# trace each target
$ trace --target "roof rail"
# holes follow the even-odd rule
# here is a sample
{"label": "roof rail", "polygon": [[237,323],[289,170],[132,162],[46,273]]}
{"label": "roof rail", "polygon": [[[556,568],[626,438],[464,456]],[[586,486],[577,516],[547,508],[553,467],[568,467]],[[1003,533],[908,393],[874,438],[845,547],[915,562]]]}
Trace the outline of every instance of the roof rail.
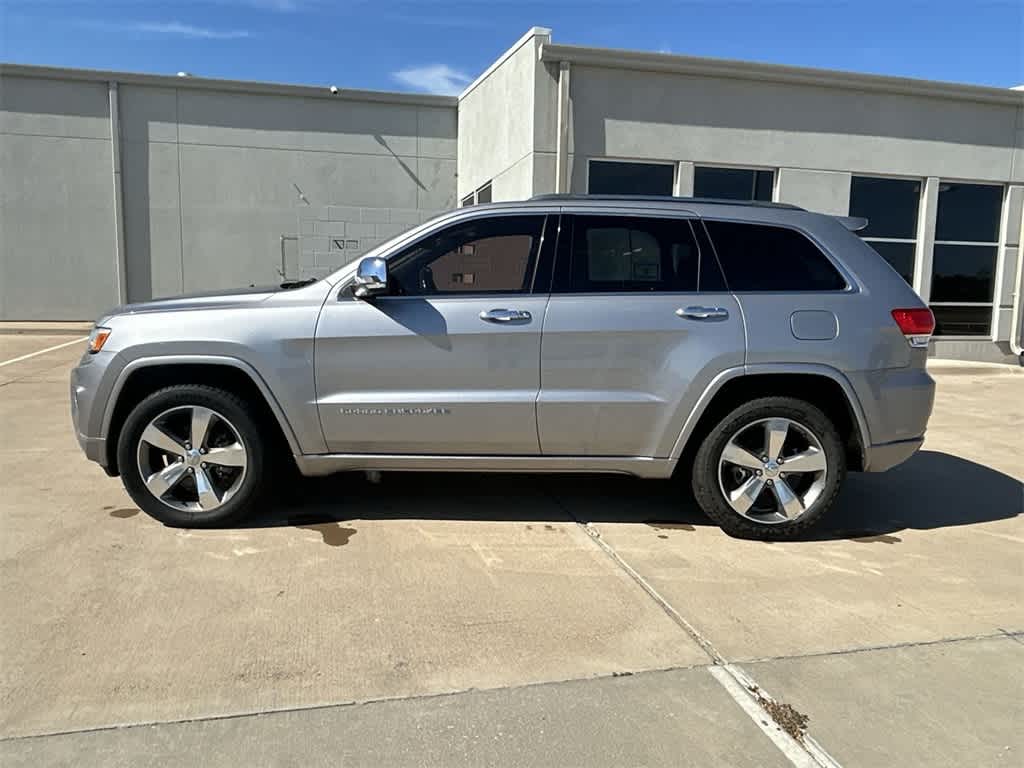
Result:
{"label": "roof rail", "polygon": [[552,193],[546,193],[532,196],[530,201],[599,201],[622,202],[650,202],[692,204],[691,203],[786,209],[793,210],[807,210],[797,206],[786,203],[695,197],[664,196],[660,195],[596,194]]}

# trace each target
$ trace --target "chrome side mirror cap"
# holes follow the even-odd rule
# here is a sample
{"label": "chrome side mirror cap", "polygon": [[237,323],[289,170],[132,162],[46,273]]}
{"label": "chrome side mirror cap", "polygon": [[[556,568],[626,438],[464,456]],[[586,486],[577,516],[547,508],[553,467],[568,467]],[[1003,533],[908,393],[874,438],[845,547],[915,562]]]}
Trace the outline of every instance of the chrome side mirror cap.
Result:
{"label": "chrome side mirror cap", "polygon": [[375,295],[381,295],[387,292],[388,286],[388,276],[387,263],[383,258],[375,257],[366,257],[359,262],[354,282],[355,287],[354,294],[357,298],[365,299]]}

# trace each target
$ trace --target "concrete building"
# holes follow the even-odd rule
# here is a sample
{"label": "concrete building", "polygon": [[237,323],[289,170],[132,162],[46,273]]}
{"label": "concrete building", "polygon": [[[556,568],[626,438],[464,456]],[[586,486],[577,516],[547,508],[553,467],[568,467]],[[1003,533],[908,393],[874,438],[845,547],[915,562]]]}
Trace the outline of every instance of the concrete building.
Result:
{"label": "concrete building", "polygon": [[834,214],[867,216],[872,222],[863,234],[932,306],[940,323],[932,354],[982,360],[1017,360],[1024,326],[1021,233],[1024,210],[1024,91],[780,66],[553,44],[550,30],[533,28],[455,98],[221,81],[0,65],[0,319],[86,319],[123,300],[323,274],[407,226],[457,204],[517,199],[548,192],[646,193],[774,200]]}

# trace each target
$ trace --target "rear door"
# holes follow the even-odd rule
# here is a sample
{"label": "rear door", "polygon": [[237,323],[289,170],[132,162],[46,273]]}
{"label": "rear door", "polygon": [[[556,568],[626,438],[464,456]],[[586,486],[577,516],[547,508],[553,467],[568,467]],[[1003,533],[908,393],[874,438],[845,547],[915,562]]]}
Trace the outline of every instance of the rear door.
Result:
{"label": "rear door", "polygon": [[344,289],[324,305],[317,329],[315,370],[319,411],[329,452],[336,453],[535,455],[539,453],[535,408],[539,384],[540,330],[548,294],[532,294],[533,280],[542,249],[545,215],[478,215],[443,228],[389,257],[390,294],[363,302]]}
{"label": "rear door", "polygon": [[553,287],[543,327],[538,423],[543,454],[637,457],[668,457],[685,421],[705,387],[720,370],[744,363],[744,332],[739,306],[727,291],[699,220],[677,216],[637,216],[628,212],[596,214],[582,211],[562,216]]}

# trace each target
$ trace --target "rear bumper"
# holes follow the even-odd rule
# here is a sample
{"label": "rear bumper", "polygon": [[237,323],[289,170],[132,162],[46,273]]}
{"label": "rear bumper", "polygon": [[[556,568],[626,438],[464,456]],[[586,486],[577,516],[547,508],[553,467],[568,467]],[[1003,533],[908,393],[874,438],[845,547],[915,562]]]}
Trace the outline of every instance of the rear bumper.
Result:
{"label": "rear bumper", "polygon": [[871,445],[867,458],[865,472],[883,472],[904,462],[920,449],[924,441],[924,437],[908,440],[902,440],[888,443]]}

